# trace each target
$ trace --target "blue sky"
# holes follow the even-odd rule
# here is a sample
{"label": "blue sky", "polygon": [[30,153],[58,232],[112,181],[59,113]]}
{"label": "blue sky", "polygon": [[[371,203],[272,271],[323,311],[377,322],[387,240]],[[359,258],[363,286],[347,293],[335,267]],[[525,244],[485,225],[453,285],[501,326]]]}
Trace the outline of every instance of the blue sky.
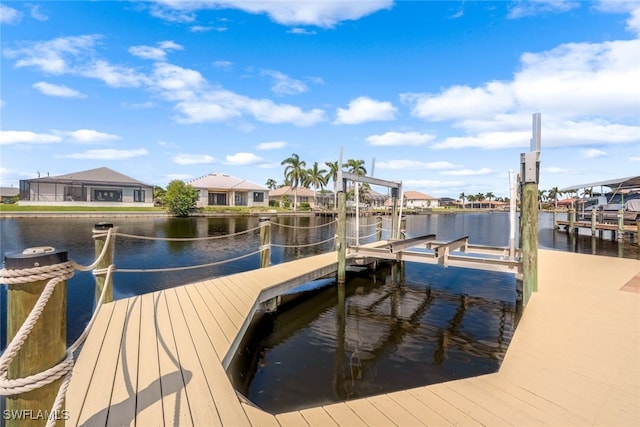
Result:
{"label": "blue sky", "polygon": [[508,170],[519,170],[520,153],[529,151],[532,114],[542,112],[541,189],[560,187],[639,174],[640,166],[640,1],[387,1],[164,1],[150,2],[22,2],[1,2],[0,185],[17,186],[20,179],[62,174],[105,166],[150,184],[165,186],[172,179],[190,180],[212,172],[223,172],[264,185],[267,179],[284,180],[281,161],[296,152],[308,165],[336,160],[343,148],[343,159],[363,159],[369,172],[375,157],[375,177],[403,182],[405,188],[440,197],[491,192],[499,196],[508,196]]}

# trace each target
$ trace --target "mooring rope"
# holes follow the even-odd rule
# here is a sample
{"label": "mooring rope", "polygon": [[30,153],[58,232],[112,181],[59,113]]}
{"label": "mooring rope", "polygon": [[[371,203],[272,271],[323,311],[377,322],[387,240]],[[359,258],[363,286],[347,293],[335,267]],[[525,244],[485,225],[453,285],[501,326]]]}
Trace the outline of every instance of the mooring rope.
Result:
{"label": "mooring rope", "polygon": [[172,267],[152,269],[115,269],[114,272],[125,273],[149,273],[164,272],[181,271],[202,268],[210,267],[227,263],[250,257],[257,254],[261,252],[261,249],[250,253],[233,258],[225,260],[210,263],[191,266],[176,267]]}
{"label": "mooring rope", "polygon": [[330,238],[322,241],[310,243],[308,244],[290,245],[286,245],[278,244],[271,243],[270,246],[274,247],[285,248],[297,248],[308,247],[318,245],[329,242],[337,238],[334,236]]}
{"label": "mooring rope", "polygon": [[221,235],[215,236],[199,237],[189,238],[178,238],[158,237],[137,235],[122,233],[117,233],[117,236],[135,239],[143,240],[166,241],[177,241],[184,242],[195,241],[212,240],[232,237],[240,235],[249,233],[260,229],[260,226],[238,232],[230,234]]}
{"label": "mooring rope", "polygon": [[332,225],[337,222],[337,220],[333,220],[333,221],[324,224],[313,226],[295,226],[283,224],[271,221],[269,221],[271,224],[282,227],[286,228],[307,229],[312,229],[326,227],[330,225]]}

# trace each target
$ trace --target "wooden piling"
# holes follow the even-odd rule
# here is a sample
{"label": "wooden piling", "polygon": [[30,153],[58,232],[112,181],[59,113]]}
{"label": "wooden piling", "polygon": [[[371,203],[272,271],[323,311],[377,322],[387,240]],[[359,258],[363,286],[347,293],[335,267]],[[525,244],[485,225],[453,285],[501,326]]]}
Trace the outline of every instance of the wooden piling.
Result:
{"label": "wooden piling", "polygon": [[575,226],[576,216],[576,212],[575,208],[570,208],[568,212],[569,218],[569,233],[575,233],[577,230]]}
{"label": "wooden piling", "polygon": [[271,258],[270,255],[270,219],[263,217],[259,219],[260,229],[260,264],[261,268],[265,268],[269,267]]}
{"label": "wooden piling", "polygon": [[596,209],[592,209],[591,216],[591,232],[593,237],[594,235],[595,237],[597,228],[596,229],[597,223],[597,216]]}
{"label": "wooden piling", "polygon": [[[97,264],[96,269],[106,271],[95,275],[96,288],[95,289],[95,305],[97,305],[101,294],[104,288],[107,287],[103,303],[113,302],[113,296],[112,277],[107,281],[106,269],[113,264],[114,248],[115,239],[112,237],[109,242],[109,246],[106,250],[105,254],[101,261]],[[102,252],[107,241],[106,233],[113,228],[113,224],[104,222],[100,222],[95,224],[92,231],[94,240],[94,248],[96,260]]]}
{"label": "wooden piling", "polygon": [[382,239],[382,230],[383,220],[381,216],[377,216],[376,219],[376,239],[377,241],[381,241]]}
{"label": "wooden piling", "polygon": [[538,284],[538,240],[537,236],[538,230],[538,198],[539,196],[537,183],[523,183],[523,193],[521,219],[522,233],[521,237],[523,258],[523,303],[526,307],[532,292],[537,292]]}
{"label": "wooden piling", "polygon": [[338,267],[337,278],[338,284],[343,284],[346,280],[346,251],[347,247],[346,230],[346,194],[343,190],[338,193],[338,213],[337,236]]}
{"label": "wooden piling", "polygon": [[[8,368],[8,379],[24,378],[44,371],[61,362],[66,356],[66,297],[67,291],[66,280],[57,284],[45,307],[26,340]],[[59,379],[38,389],[6,398],[6,411],[2,414],[7,427],[39,427],[45,425],[62,380]],[[8,285],[7,330],[8,343],[12,340],[26,319],[49,281],[48,279],[28,283]],[[52,247],[50,251],[45,249],[32,254],[13,254],[5,256],[5,268],[15,270],[48,266],[68,262],[68,255],[66,251],[56,251]],[[58,417],[58,426],[64,425],[64,405],[60,412],[52,415]],[[43,414],[39,419],[36,414]]]}
{"label": "wooden piling", "polygon": [[620,209],[617,214],[618,226],[617,239],[620,240],[620,241],[624,239],[625,232],[624,227],[624,210]]}

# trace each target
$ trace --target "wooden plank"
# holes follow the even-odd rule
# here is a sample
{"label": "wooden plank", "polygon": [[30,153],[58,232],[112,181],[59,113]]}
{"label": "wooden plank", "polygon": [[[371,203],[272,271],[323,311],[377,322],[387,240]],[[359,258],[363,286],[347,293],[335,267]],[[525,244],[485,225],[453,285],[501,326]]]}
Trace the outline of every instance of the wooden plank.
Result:
{"label": "wooden plank", "polygon": [[208,286],[197,286],[193,288],[200,294],[201,300],[205,302],[225,336],[230,343],[234,340],[238,330],[238,326],[233,321],[227,312],[220,304],[214,294],[214,293],[218,294],[215,290],[211,291]]}
{"label": "wooden plank", "polygon": [[462,394],[458,382],[454,383],[446,383],[430,386],[432,392],[433,392],[448,402],[457,407],[462,409],[467,415],[480,423],[484,425],[499,426],[512,426],[513,424],[508,422],[498,415],[490,411]]}
{"label": "wooden plank", "polygon": [[[162,392],[162,408],[164,415],[164,422],[166,426],[177,425],[198,425],[196,421],[202,421],[202,417],[195,418],[191,412],[201,404],[198,402],[200,390],[192,385],[196,374],[189,369],[189,363],[185,367],[178,351],[180,344],[176,341],[176,337],[183,336],[185,332],[179,319],[180,315],[166,303],[166,293],[172,290],[159,291],[154,299],[155,310],[156,333],[158,345],[158,359],[160,371],[160,381]],[[213,417],[210,421],[213,426],[217,417]]]}
{"label": "wooden plank", "polygon": [[127,312],[128,304],[128,300],[121,300],[114,303],[115,305],[110,324],[105,337],[102,349],[97,358],[95,363],[98,368],[95,371],[88,389],[86,400],[79,417],[79,424],[90,425],[106,425],[113,383],[120,352],[120,346],[123,328]]}
{"label": "wooden plank", "polygon": [[86,399],[88,390],[97,365],[95,363],[102,349],[115,304],[112,303],[108,304],[104,304],[100,309],[91,331],[86,340],[79,355],[73,370],[72,379],[68,388],[67,397],[65,404],[70,417],[66,424],[69,426],[77,425],[84,403]]}
{"label": "wooden plank", "polygon": [[368,425],[373,427],[380,426],[384,426],[397,425],[385,414],[379,410],[379,409],[366,399],[360,399],[356,400],[348,401],[344,403]]}
{"label": "wooden plank", "polygon": [[207,332],[208,337],[216,352],[217,360],[221,361],[229,348],[230,342],[228,338],[225,335],[218,321],[211,311],[209,307],[203,299],[202,299],[200,294],[194,286],[185,286],[184,289],[188,295],[197,313]]}
{"label": "wooden plank", "polygon": [[309,408],[299,411],[310,426],[339,426],[322,407],[315,407],[313,408]]}
{"label": "wooden plank", "polygon": [[[199,317],[189,297],[184,288],[175,288],[176,303],[179,302],[194,347],[185,347],[185,352],[193,351],[196,355],[207,383],[216,408],[223,425],[230,426],[249,426],[249,422],[232,385],[208,337],[205,326]],[[175,300],[169,292],[167,298],[168,302]]]}
{"label": "wooden plank", "polygon": [[414,415],[428,425],[446,425],[450,422],[443,417],[430,407],[422,402],[413,395],[406,391],[401,391],[388,394],[389,397],[406,410]]}
{"label": "wooden plank", "polygon": [[276,415],[277,420],[282,427],[296,427],[307,426],[309,425],[303,416],[297,411],[293,411],[295,412],[290,412]]}
{"label": "wooden plank", "polygon": [[431,386],[407,390],[407,392],[413,395],[424,404],[430,407],[441,416],[447,420],[449,424],[470,426],[481,425],[481,423],[468,416],[462,409],[457,407],[440,396],[431,391]]}
{"label": "wooden plank", "polygon": [[281,427],[277,420],[275,416],[264,411],[251,405],[246,403],[241,403],[242,407],[246,414],[249,421],[252,426],[269,427]]}
{"label": "wooden plank", "polygon": [[239,329],[244,320],[244,314],[239,310],[236,307],[229,299],[225,291],[226,291],[224,287],[220,285],[219,278],[205,283],[204,284],[205,289],[211,293],[218,303],[231,320],[236,331]]}
{"label": "wooden plank", "polygon": [[136,425],[163,425],[164,421],[163,414],[161,383],[161,376],[158,355],[158,345],[156,333],[155,308],[155,301],[158,297],[158,292],[141,295],[140,300],[140,324],[138,366],[136,405],[137,416]]}
{"label": "wooden plank", "polygon": [[135,426],[136,410],[136,401],[138,369],[139,340],[140,332],[140,297],[134,297],[129,300],[129,305],[122,336],[120,355],[116,371],[107,422],[107,426]]}
{"label": "wooden plank", "polygon": [[343,426],[357,427],[360,426],[364,427],[368,425],[350,408],[344,403],[338,403],[330,405],[326,405],[323,407],[324,409],[338,425]]}
{"label": "wooden plank", "polygon": [[[206,425],[211,426],[223,426],[199,360],[183,313],[174,289],[168,289],[162,292],[160,305],[165,304],[170,318],[171,330],[166,329],[167,336],[172,335],[175,340],[176,352],[177,357],[173,360],[174,368],[178,365],[184,381],[184,390],[180,390],[179,396],[186,396],[188,402],[193,425],[198,426]],[[165,404],[165,411],[169,410],[174,411],[173,407]],[[172,424],[183,424],[176,420]],[[170,419],[165,415],[166,420]],[[160,327],[159,331],[164,330]],[[163,387],[163,396],[165,395]]]}
{"label": "wooden plank", "polygon": [[381,395],[368,398],[366,399],[393,421],[394,424],[402,426],[409,425],[427,425],[418,418],[417,419],[418,414],[413,414],[408,411],[386,395]]}

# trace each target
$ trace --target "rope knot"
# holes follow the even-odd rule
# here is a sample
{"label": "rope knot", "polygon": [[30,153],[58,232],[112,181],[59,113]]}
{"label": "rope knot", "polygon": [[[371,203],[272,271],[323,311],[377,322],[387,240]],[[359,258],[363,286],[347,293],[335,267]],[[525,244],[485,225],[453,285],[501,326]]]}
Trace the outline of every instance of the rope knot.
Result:
{"label": "rope knot", "polygon": [[0,272],[0,282],[9,285],[13,284],[32,283],[32,282],[53,279],[57,279],[66,280],[74,276],[74,266],[71,260],[63,263],[22,269],[9,269],[3,268]]}

